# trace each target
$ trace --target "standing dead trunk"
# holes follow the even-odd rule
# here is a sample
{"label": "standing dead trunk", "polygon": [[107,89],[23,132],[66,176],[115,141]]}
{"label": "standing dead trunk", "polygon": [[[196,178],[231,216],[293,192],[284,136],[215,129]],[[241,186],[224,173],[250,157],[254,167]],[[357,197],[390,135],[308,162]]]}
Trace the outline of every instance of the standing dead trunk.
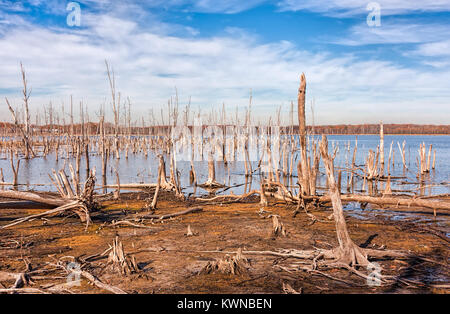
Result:
{"label": "standing dead trunk", "polygon": [[29,158],[29,154],[31,153],[31,156],[34,157],[36,156],[33,150],[32,145],[30,141],[29,136],[19,123],[17,116],[15,112],[11,106],[7,98],[5,98],[8,106],[8,108],[12,115],[14,122],[15,128],[18,129],[21,133],[25,147],[26,147],[26,158]]}
{"label": "standing dead trunk", "polygon": [[119,174],[117,169],[115,169],[116,178],[116,182],[117,188],[114,192],[114,199],[116,200],[120,199],[120,179]]}
{"label": "standing dead trunk", "polygon": [[174,189],[174,187],[171,183],[167,181],[166,172],[166,167],[164,158],[162,155],[158,155],[159,161],[159,167],[161,170],[161,177],[160,182],[161,188],[163,188],[165,190],[170,190]]}
{"label": "standing dead trunk", "polygon": [[342,203],[339,191],[335,181],[333,160],[328,153],[328,142],[326,136],[322,136],[322,141],[320,145],[320,148],[324,165],[328,179],[329,185],[329,191],[332,203],[337,235],[339,246],[334,251],[336,258],[336,263],[341,263],[353,266],[367,266],[369,263],[367,256],[351,239],[349,235],[344,215]]}
{"label": "standing dead trunk", "polygon": [[397,142],[401,158],[402,158],[402,162],[404,169],[407,169],[406,161],[405,156],[405,147],[406,141],[403,141],[402,145],[401,147],[399,142]]}
{"label": "standing dead trunk", "polygon": [[384,133],[383,124],[384,123],[380,122],[380,176],[383,177],[384,175],[384,163],[385,165],[384,158]]}
{"label": "standing dead trunk", "polygon": [[213,184],[216,180],[215,175],[215,167],[214,160],[212,156],[212,153],[210,153],[208,157],[208,179],[207,183],[209,184]]}
{"label": "standing dead trunk", "polygon": [[268,202],[267,198],[265,194],[264,184],[264,180],[261,176],[260,189],[260,206],[263,208],[268,206]]}
{"label": "standing dead trunk", "polygon": [[161,184],[161,183],[163,168],[162,169],[163,164],[160,163],[159,165],[158,172],[157,184],[150,208],[151,210],[155,210],[157,206],[157,200]]}
{"label": "standing dead trunk", "polygon": [[16,188],[18,185],[18,175],[20,164],[20,159],[17,159],[17,163],[15,167],[14,164],[14,159],[12,150],[10,150],[10,161],[13,174],[13,186]]}
{"label": "standing dead trunk", "polygon": [[301,153],[301,161],[300,159],[301,167],[301,177],[299,177],[300,184],[302,188],[302,192],[306,195],[310,195],[309,178],[309,171],[307,154],[306,147],[306,129],[305,106],[306,80],[304,73],[302,73],[300,79],[300,86],[298,90],[298,110],[299,130]]}

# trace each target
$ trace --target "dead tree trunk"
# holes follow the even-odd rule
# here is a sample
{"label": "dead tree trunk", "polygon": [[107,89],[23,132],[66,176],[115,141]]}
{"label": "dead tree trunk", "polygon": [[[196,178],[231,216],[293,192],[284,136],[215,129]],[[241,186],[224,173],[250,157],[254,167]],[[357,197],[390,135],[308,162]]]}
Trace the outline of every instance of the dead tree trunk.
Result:
{"label": "dead tree trunk", "polygon": [[12,150],[10,150],[10,159],[11,167],[13,174],[13,186],[16,188],[18,185],[18,175],[20,164],[20,159],[17,159],[17,163],[15,167],[14,163],[14,159]]}
{"label": "dead tree trunk", "polygon": [[155,191],[150,207],[150,209],[154,211],[156,209],[157,205],[157,200],[161,184],[162,174],[163,168],[162,170],[162,166],[161,162],[158,169],[158,172],[157,185]]}
{"label": "dead tree trunk", "polygon": [[328,153],[328,143],[327,139],[324,135],[320,145],[320,149],[329,184],[329,191],[333,207],[333,213],[335,221],[337,237],[339,245],[334,251],[336,262],[352,266],[367,266],[369,263],[367,256],[351,239],[349,235],[343,211],[342,203],[339,191],[335,181],[333,160]]}
{"label": "dead tree trunk", "polygon": [[310,195],[309,171],[306,147],[306,127],[305,108],[305,104],[306,82],[305,76],[302,72],[300,79],[300,86],[298,90],[298,110],[299,130],[301,153],[301,161],[300,159],[301,167],[301,177],[299,173],[299,181],[304,195]]}
{"label": "dead tree trunk", "polygon": [[383,177],[384,175],[384,164],[385,166],[384,157],[384,133],[383,124],[384,123],[380,122],[380,176]]}
{"label": "dead tree trunk", "polygon": [[60,193],[61,197],[57,198],[42,197],[36,194],[27,192],[11,191],[0,191],[0,197],[4,197],[32,201],[59,207],[42,213],[17,219],[11,223],[0,227],[0,229],[4,229],[30,220],[36,218],[59,213],[68,212],[76,213],[80,218],[82,222],[86,222],[86,228],[91,221],[90,216],[90,212],[98,207],[97,203],[94,199],[95,177],[95,172],[91,171],[88,178],[85,183],[83,191],[78,195],[71,196],[69,189],[72,190],[69,182],[62,177],[66,175],[61,171],[58,175],[55,170],[55,179],[58,181],[52,180]]}
{"label": "dead tree trunk", "polygon": [[32,145],[30,142],[29,136],[19,123],[17,116],[15,112],[11,106],[7,98],[5,98],[8,106],[8,108],[12,115],[14,122],[15,127],[20,131],[23,139],[24,144],[26,148],[26,158],[29,158],[29,153],[31,153],[31,156],[34,157],[36,156],[33,150]]}

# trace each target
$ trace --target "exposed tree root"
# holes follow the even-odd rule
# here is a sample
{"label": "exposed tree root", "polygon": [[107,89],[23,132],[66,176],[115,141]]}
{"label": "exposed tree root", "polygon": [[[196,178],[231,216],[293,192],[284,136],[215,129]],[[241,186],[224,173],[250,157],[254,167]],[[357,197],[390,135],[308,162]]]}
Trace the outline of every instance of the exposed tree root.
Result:
{"label": "exposed tree root", "polygon": [[194,207],[196,208],[190,208],[183,211],[171,214],[161,215],[156,215],[150,214],[139,216],[139,218],[150,219],[157,219],[161,220],[175,217],[188,214],[190,213],[194,213],[203,211],[203,209],[199,207]]}
{"label": "exposed tree root", "polygon": [[122,243],[117,236],[113,242],[108,258],[108,264],[112,270],[119,273],[123,275],[128,275],[134,273],[138,271],[138,268],[134,256],[128,257],[124,252]]}
{"label": "exposed tree root", "polygon": [[269,217],[272,217],[273,227],[272,231],[272,235],[275,237],[282,235],[283,236],[287,236],[287,232],[283,224],[279,219],[279,216],[277,215],[269,215]]}
{"label": "exposed tree root", "polygon": [[246,257],[242,254],[242,250],[238,249],[234,258],[227,254],[222,259],[218,259],[213,262],[208,262],[204,268],[200,272],[200,274],[207,274],[216,272],[228,274],[233,274],[233,275],[245,273],[247,270],[247,268],[250,264]]}
{"label": "exposed tree root", "polygon": [[[33,193],[13,191],[15,193],[6,193],[5,196],[9,194],[11,195],[7,197],[12,197],[16,199],[21,199],[35,201],[42,203],[48,200],[46,204],[53,205],[58,204],[59,207],[52,209],[42,213],[29,216],[17,219],[11,223],[0,227],[1,230],[33,219],[49,216],[66,212],[74,212],[79,216],[81,221],[86,223],[86,228],[91,223],[90,211],[97,209],[98,205],[94,198],[93,194],[95,186],[95,172],[91,171],[88,178],[85,183],[83,191],[78,195],[73,194],[73,190],[71,188],[70,183],[66,180],[60,179],[62,180],[55,183],[61,195],[61,199],[45,199]],[[55,176],[56,178],[60,178],[59,176]]]}
{"label": "exposed tree root", "polygon": [[297,291],[291,287],[288,283],[283,282],[282,287],[283,293],[286,294],[301,294],[302,292],[301,288],[300,291]]}

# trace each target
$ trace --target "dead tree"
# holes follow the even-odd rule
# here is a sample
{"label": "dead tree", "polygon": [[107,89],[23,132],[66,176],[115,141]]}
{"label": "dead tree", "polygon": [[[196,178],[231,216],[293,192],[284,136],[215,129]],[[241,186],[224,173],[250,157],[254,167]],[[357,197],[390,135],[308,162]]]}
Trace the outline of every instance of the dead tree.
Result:
{"label": "dead tree", "polygon": [[397,142],[401,158],[402,158],[402,162],[404,169],[407,169],[408,168],[406,164],[405,151],[405,147],[406,141],[403,141],[402,145],[401,147],[399,142]]}
{"label": "dead tree", "polygon": [[33,150],[29,135],[20,124],[18,120],[17,116],[14,110],[11,106],[7,98],[5,98],[8,108],[12,115],[14,122],[15,128],[20,131],[20,132],[22,136],[25,147],[26,148],[25,155],[26,158],[30,158],[29,157],[31,153],[31,158],[36,156]]}
{"label": "dead tree", "polygon": [[329,196],[331,200],[333,209],[333,214],[335,222],[338,245],[335,249],[295,250],[297,249],[284,250],[279,252],[269,251],[247,251],[243,253],[252,253],[279,256],[279,257],[303,259],[311,259],[313,262],[311,267],[306,266],[302,263],[286,269],[289,270],[304,269],[302,270],[313,271],[319,266],[345,268],[362,277],[367,279],[369,277],[355,268],[358,267],[366,267],[370,266],[369,257],[398,257],[403,258],[408,256],[408,254],[401,252],[385,250],[378,250],[363,248],[356,245],[350,237],[344,215],[340,193],[337,186],[334,174],[333,158],[328,153],[328,141],[324,135],[320,144],[320,149],[329,184]]}
{"label": "dead tree", "polygon": [[116,94],[115,77],[114,70],[111,70],[107,61],[105,59],[106,68],[111,91],[112,99],[112,106],[114,117],[114,146],[116,155],[116,159],[120,159],[119,148],[119,116],[120,98],[121,96],[119,92],[117,96]]}
{"label": "dead tree", "polygon": [[14,157],[12,150],[10,150],[10,159],[11,167],[13,174],[13,186],[16,187],[18,186],[18,175],[20,164],[20,160],[18,157],[17,162],[15,167],[14,162]]}
{"label": "dead tree", "polygon": [[384,158],[384,133],[383,124],[384,123],[380,122],[380,176],[383,177],[384,175],[384,167],[385,163]]}
{"label": "dead tree", "polygon": [[[157,200],[159,192],[161,185],[162,173],[163,169],[162,168],[164,165],[165,164],[160,162],[158,169],[158,173],[157,184],[153,198],[149,208],[154,211],[156,209],[157,205]],[[162,157],[163,156],[160,156],[160,161]]]}
{"label": "dead tree", "polygon": [[167,181],[166,172],[166,167],[164,158],[162,155],[158,155],[159,161],[159,168],[161,171],[160,175],[158,175],[158,177],[160,176],[160,187],[165,190],[171,191],[175,189],[175,187],[171,182]]}
{"label": "dead tree", "polygon": [[119,239],[117,235],[113,242],[112,246],[110,246],[110,252],[108,256],[108,260],[107,262],[108,266],[112,271],[117,272],[125,276],[138,271],[138,267],[134,256],[128,257],[125,253],[123,249],[123,244]]}
{"label": "dead tree", "polygon": [[47,197],[43,197],[34,193],[14,191],[0,191],[0,197],[4,197],[16,199],[27,200],[58,207],[45,212],[17,219],[10,223],[0,227],[1,230],[33,219],[68,212],[76,213],[80,218],[82,222],[85,222],[87,227],[91,221],[90,212],[97,209],[98,205],[94,198],[95,178],[95,170],[92,169],[82,191],[79,195],[75,195],[63,171],[58,173],[54,172],[55,178],[50,177],[60,194],[60,198]]}
{"label": "dead tree", "polygon": [[335,182],[333,159],[328,153],[328,143],[327,139],[324,135],[320,144],[320,149],[329,184],[329,192],[333,208],[333,214],[335,221],[337,237],[339,246],[333,250],[334,257],[336,262],[352,266],[366,266],[370,263],[367,258],[367,254],[351,240],[347,227],[344,215],[342,203],[340,196],[340,192]]}
{"label": "dead tree", "polygon": [[300,77],[300,86],[298,90],[298,109],[299,131],[300,140],[301,156],[301,161],[300,159],[301,167],[301,176],[299,173],[299,181],[302,189],[302,193],[306,195],[310,195],[309,172],[309,168],[307,164],[308,160],[307,158],[306,143],[306,127],[305,108],[305,104],[306,82],[305,75],[302,73]]}

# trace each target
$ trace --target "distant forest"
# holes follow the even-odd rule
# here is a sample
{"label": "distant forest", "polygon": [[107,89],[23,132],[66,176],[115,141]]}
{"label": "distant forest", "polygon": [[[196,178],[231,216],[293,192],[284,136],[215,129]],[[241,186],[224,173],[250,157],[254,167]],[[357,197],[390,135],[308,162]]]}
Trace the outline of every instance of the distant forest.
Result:
{"label": "distant forest", "polygon": [[[379,124],[360,124],[358,125],[332,125],[308,126],[307,128],[309,133],[320,134],[379,134],[380,127]],[[450,125],[429,125],[407,124],[384,124],[383,126],[384,134],[406,134],[404,135],[413,134],[450,134]]]}
{"label": "distant forest", "polygon": [[[32,132],[35,134],[57,134],[61,135],[66,134],[82,134],[84,130],[85,134],[94,135],[99,133],[99,123],[87,122],[83,125],[78,123],[61,125],[56,124],[38,125],[31,125]],[[329,125],[307,126],[307,134],[379,134],[380,124],[370,124],[348,125],[343,124],[341,125]],[[424,134],[437,135],[439,134],[450,135],[450,125],[429,125],[407,124],[383,124],[384,134],[401,134],[405,135]],[[160,132],[167,133],[170,129],[168,125],[157,125],[150,126],[143,123],[142,126],[133,125],[123,126],[119,127],[119,134],[152,135],[160,134]],[[13,124],[6,122],[0,122],[0,134],[4,135],[8,134],[10,135],[15,134],[17,130]],[[282,133],[290,133],[292,131],[298,135],[298,127],[296,124],[293,128],[286,126],[282,126]],[[110,123],[105,123],[106,134],[114,134],[114,125]],[[220,128],[224,125],[218,125]]]}

